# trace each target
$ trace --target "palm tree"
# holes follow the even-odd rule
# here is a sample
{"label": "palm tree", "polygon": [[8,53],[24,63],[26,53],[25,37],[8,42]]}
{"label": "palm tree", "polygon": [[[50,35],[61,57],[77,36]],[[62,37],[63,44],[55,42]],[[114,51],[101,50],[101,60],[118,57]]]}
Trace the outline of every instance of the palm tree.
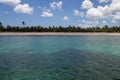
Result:
{"label": "palm tree", "polygon": [[0,26],[2,26],[2,22],[0,22]]}
{"label": "palm tree", "polygon": [[26,25],[25,21],[22,21],[22,25],[25,26]]}
{"label": "palm tree", "polygon": [[3,26],[1,21],[0,24],[0,31],[3,31]]}

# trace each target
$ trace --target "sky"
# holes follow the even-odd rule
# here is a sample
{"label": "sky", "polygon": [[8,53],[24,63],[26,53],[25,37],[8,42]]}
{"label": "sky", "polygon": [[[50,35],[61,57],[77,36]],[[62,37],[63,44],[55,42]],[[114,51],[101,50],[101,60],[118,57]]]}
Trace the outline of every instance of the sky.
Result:
{"label": "sky", "polygon": [[1,21],[4,26],[10,25],[13,26],[22,26],[22,21],[25,21],[26,25],[29,26],[35,26],[39,25],[47,27],[50,26],[63,26],[65,27],[70,25],[75,26],[86,27],[99,26],[101,27],[105,25],[113,26],[117,26],[120,25],[120,0],[0,0],[0,23]]}

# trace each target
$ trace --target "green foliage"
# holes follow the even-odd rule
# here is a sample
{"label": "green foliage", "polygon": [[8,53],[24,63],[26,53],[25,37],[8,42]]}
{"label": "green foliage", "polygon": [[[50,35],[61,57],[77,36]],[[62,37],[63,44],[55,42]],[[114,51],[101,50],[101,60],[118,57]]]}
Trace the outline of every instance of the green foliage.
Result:
{"label": "green foliage", "polygon": [[3,31],[3,26],[1,21],[0,24],[0,32]]}
{"label": "green foliage", "polygon": [[[13,26],[7,25],[7,27],[3,27],[2,23],[0,21],[0,31],[5,32],[120,32],[120,26],[116,26],[110,27],[107,25],[106,25],[102,27],[96,26],[98,27],[89,27],[85,28],[81,27],[71,26],[71,25],[67,27],[60,26],[56,27],[58,26],[54,26],[50,27],[52,26],[47,27],[39,26],[25,26],[27,27]],[[23,21],[22,24],[24,26],[27,24]]]}

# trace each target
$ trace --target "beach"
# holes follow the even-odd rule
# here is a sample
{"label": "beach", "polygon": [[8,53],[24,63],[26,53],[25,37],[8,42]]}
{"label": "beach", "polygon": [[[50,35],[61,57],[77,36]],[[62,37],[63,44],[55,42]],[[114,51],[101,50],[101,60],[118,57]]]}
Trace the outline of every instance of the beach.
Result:
{"label": "beach", "polygon": [[94,32],[95,33],[90,32],[92,33],[88,32],[84,33],[86,32],[2,32],[1,31],[0,36],[78,36],[87,35],[85,36],[90,35],[118,35],[119,37],[120,33],[100,33]]}
{"label": "beach", "polygon": [[116,35],[117,36],[118,35],[119,37],[120,33],[103,33],[99,32],[101,33],[95,32],[0,32],[0,36],[78,36],[87,35],[85,36],[89,35],[93,36],[91,35]]}

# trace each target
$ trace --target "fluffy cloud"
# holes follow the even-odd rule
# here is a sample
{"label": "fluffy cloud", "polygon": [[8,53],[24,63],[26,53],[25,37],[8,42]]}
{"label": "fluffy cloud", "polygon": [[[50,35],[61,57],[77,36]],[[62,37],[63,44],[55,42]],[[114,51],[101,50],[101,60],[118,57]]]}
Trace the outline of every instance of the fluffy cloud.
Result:
{"label": "fluffy cloud", "polygon": [[51,4],[50,2],[50,7],[53,9],[57,8],[56,7],[56,2],[52,2]]}
{"label": "fluffy cloud", "polygon": [[78,26],[83,27],[92,27],[99,26],[99,21],[95,20],[95,21],[84,20],[78,24]]}
{"label": "fluffy cloud", "polygon": [[50,8],[49,9],[45,7],[44,6],[43,11],[41,15],[43,17],[52,17],[53,16],[53,12],[52,14],[51,10],[57,9],[61,10],[62,8],[62,1],[57,2],[53,1],[55,2],[50,3]]}
{"label": "fluffy cloud", "polygon": [[9,5],[15,6],[19,4],[20,2],[21,4],[21,0],[0,0],[0,3],[3,3]]}
{"label": "fluffy cloud", "polygon": [[[112,20],[110,21],[113,23],[117,23],[118,21],[119,19],[120,21],[120,0],[111,0],[111,4],[108,4],[104,6],[97,6],[96,8],[94,7],[88,9],[86,13],[86,16],[90,18],[97,19],[105,19],[109,17],[111,17]],[[99,2],[106,2],[110,1],[110,0],[99,0]],[[85,1],[90,1],[88,0],[84,0],[83,2],[85,5]],[[105,21],[102,22],[105,23]],[[83,7],[86,8],[88,7]]]}
{"label": "fluffy cloud", "polygon": [[62,1],[61,1],[56,4],[59,9],[63,8],[62,7]]}
{"label": "fluffy cloud", "polygon": [[100,3],[106,2],[105,3],[109,1],[110,0],[99,0]]}
{"label": "fluffy cloud", "polygon": [[68,21],[70,19],[66,16],[65,16],[61,19],[64,21]]}
{"label": "fluffy cloud", "polygon": [[[111,17],[112,20],[110,21],[113,23],[117,23],[118,21],[119,19],[120,21],[120,0],[112,0],[110,4],[103,6],[97,6],[96,8],[94,7],[88,9],[86,13],[86,16],[90,18],[99,19],[103,19],[104,18],[105,19],[109,17]],[[99,2],[107,2],[110,0],[99,0]],[[103,23],[105,24],[106,23],[104,19]],[[85,2],[84,0],[83,2]]]}
{"label": "fluffy cloud", "polygon": [[0,3],[6,4],[14,7],[14,11],[17,13],[19,13],[32,14],[33,12],[33,7],[30,7],[29,4],[20,4],[21,2],[21,0],[0,0]]}
{"label": "fluffy cloud", "polygon": [[84,0],[82,3],[82,8],[84,9],[88,9],[93,7],[93,3],[89,0]]}
{"label": "fluffy cloud", "polygon": [[20,4],[18,5],[14,8],[14,11],[17,13],[21,13],[32,14],[33,12],[33,7],[31,7],[27,4],[23,4],[23,5]]}
{"label": "fluffy cloud", "polygon": [[62,1],[57,2],[53,1],[55,2],[50,3],[50,7],[54,10],[56,8],[58,8],[60,11],[62,7]]}
{"label": "fluffy cloud", "polygon": [[40,6],[38,6],[38,9],[42,9],[42,7]]}
{"label": "fluffy cloud", "polygon": [[40,15],[43,17],[52,17],[53,15],[54,14],[49,11],[51,10],[43,10],[43,13]]}
{"label": "fluffy cloud", "polygon": [[115,16],[114,14],[113,16],[113,20],[120,20],[120,12],[116,12]]}
{"label": "fluffy cloud", "polygon": [[111,20],[111,23],[115,24],[118,23],[116,20]]}
{"label": "fluffy cloud", "polygon": [[103,25],[107,25],[109,24],[105,21],[107,20],[104,20],[102,21]]}
{"label": "fluffy cloud", "polygon": [[117,21],[120,20],[120,0],[112,0],[112,4],[111,2],[110,7],[112,10],[113,14],[113,18],[111,22],[115,24],[119,22]]}
{"label": "fluffy cloud", "polygon": [[74,15],[77,16],[84,17],[84,12],[81,12],[77,10],[74,10]]}
{"label": "fluffy cloud", "polygon": [[92,18],[101,18],[103,16],[102,12],[95,8],[92,8],[88,10],[87,13],[87,17]]}
{"label": "fluffy cloud", "polygon": [[106,18],[112,16],[112,11],[110,7],[106,5],[107,6],[101,7],[103,6],[99,6],[96,8],[92,8],[88,9],[87,13],[87,17],[92,18],[98,19],[102,18]]}
{"label": "fluffy cloud", "polygon": [[120,0],[112,0],[112,2],[110,6],[113,11],[120,11]]}

